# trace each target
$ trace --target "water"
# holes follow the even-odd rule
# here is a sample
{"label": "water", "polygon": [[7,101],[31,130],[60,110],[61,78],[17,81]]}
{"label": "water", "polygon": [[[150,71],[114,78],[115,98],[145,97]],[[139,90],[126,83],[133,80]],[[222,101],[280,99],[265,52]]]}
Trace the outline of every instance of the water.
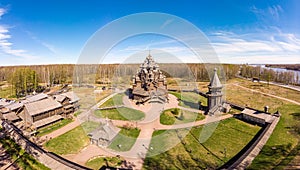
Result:
{"label": "water", "polygon": [[297,83],[300,84],[300,71],[292,70],[285,69],[281,68],[275,68],[267,67],[264,65],[251,65],[255,67],[256,66],[261,66],[261,68],[266,69],[272,70],[276,72],[290,72],[294,73],[294,79],[296,82],[297,78],[297,74],[299,78],[299,79]]}

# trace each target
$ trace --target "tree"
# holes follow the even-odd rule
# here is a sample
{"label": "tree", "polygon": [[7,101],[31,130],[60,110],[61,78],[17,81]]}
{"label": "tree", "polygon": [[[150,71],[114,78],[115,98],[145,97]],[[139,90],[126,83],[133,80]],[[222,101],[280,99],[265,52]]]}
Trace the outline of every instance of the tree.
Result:
{"label": "tree", "polygon": [[33,70],[29,68],[23,67],[16,69],[14,73],[12,75],[11,83],[14,89],[15,93],[15,94],[17,97],[21,97],[26,95],[36,90],[38,86],[38,80],[37,76],[36,71]]}

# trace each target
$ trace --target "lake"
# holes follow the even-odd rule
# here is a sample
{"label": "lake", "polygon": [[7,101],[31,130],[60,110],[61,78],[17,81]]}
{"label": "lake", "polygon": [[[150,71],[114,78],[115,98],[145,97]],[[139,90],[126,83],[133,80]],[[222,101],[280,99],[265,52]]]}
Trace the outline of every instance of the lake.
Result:
{"label": "lake", "polygon": [[299,78],[299,79],[297,83],[300,84],[300,71],[292,70],[285,69],[281,68],[277,68],[267,67],[266,66],[262,64],[263,65],[259,65],[255,64],[257,65],[250,65],[255,67],[257,66],[261,66],[261,68],[266,69],[272,70],[276,72],[293,72],[294,74],[294,79],[296,82],[297,78],[297,74]]}

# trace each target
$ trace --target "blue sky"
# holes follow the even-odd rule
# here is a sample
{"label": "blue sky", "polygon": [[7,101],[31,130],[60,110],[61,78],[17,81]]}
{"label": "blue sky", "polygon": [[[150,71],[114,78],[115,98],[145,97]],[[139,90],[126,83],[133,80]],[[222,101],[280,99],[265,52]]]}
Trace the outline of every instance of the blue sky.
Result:
{"label": "blue sky", "polygon": [[[141,12],[157,12],[168,13],[182,18],[190,22],[204,32],[219,57],[220,62],[229,63],[300,63],[300,11],[300,2],[287,0],[261,1],[247,0],[201,1],[189,1],[167,0],[161,1],[151,0],[121,0],[102,1],[94,0],[85,1],[57,0],[34,0],[28,1],[0,0],[0,65],[48,64],[67,63],[76,63],[81,51],[88,40],[95,32],[105,25],[123,16]],[[158,35],[131,37],[117,44],[105,58],[103,63],[115,63],[122,62],[129,56],[144,50],[161,50],[179,57],[183,62],[200,62],[195,60],[190,52],[176,41]]]}

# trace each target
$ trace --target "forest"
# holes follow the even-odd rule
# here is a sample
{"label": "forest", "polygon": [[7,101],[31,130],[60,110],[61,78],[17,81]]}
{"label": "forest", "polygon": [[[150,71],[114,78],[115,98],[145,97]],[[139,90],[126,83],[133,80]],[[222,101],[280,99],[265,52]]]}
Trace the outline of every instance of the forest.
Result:
{"label": "forest", "polygon": [[267,64],[266,67],[279,68],[281,68],[291,70],[296,70],[300,71],[300,64]]}
{"label": "forest", "polygon": [[[40,65],[18,66],[4,66],[0,67],[0,82],[7,82],[12,85],[12,90],[17,97],[21,97],[31,93],[34,91],[39,92],[48,87],[59,85],[71,84],[81,86],[79,85],[110,84],[114,79],[123,78],[127,78],[129,82],[132,76],[137,73],[140,64],[83,64],[79,65],[71,64],[62,64],[60,65]],[[259,77],[261,80],[278,82],[288,84],[297,84],[299,77],[297,77],[291,72],[277,72],[259,67],[256,67],[248,65],[222,64],[223,65],[209,64],[191,64],[177,63],[171,64],[161,63],[159,65],[162,72],[168,77],[180,78],[186,81],[208,81],[214,67],[217,67],[219,76],[222,81],[233,78],[237,76],[241,76],[246,78]]]}
{"label": "forest", "polygon": [[299,85],[299,82],[300,78],[298,74],[296,76],[295,73],[292,71],[287,71],[283,72],[277,71],[277,72],[273,70],[269,69],[265,69],[259,66],[242,65],[240,68],[240,76],[247,78],[254,78],[252,77],[258,78],[261,80],[263,80],[269,82],[275,82],[279,83],[295,85]]}

